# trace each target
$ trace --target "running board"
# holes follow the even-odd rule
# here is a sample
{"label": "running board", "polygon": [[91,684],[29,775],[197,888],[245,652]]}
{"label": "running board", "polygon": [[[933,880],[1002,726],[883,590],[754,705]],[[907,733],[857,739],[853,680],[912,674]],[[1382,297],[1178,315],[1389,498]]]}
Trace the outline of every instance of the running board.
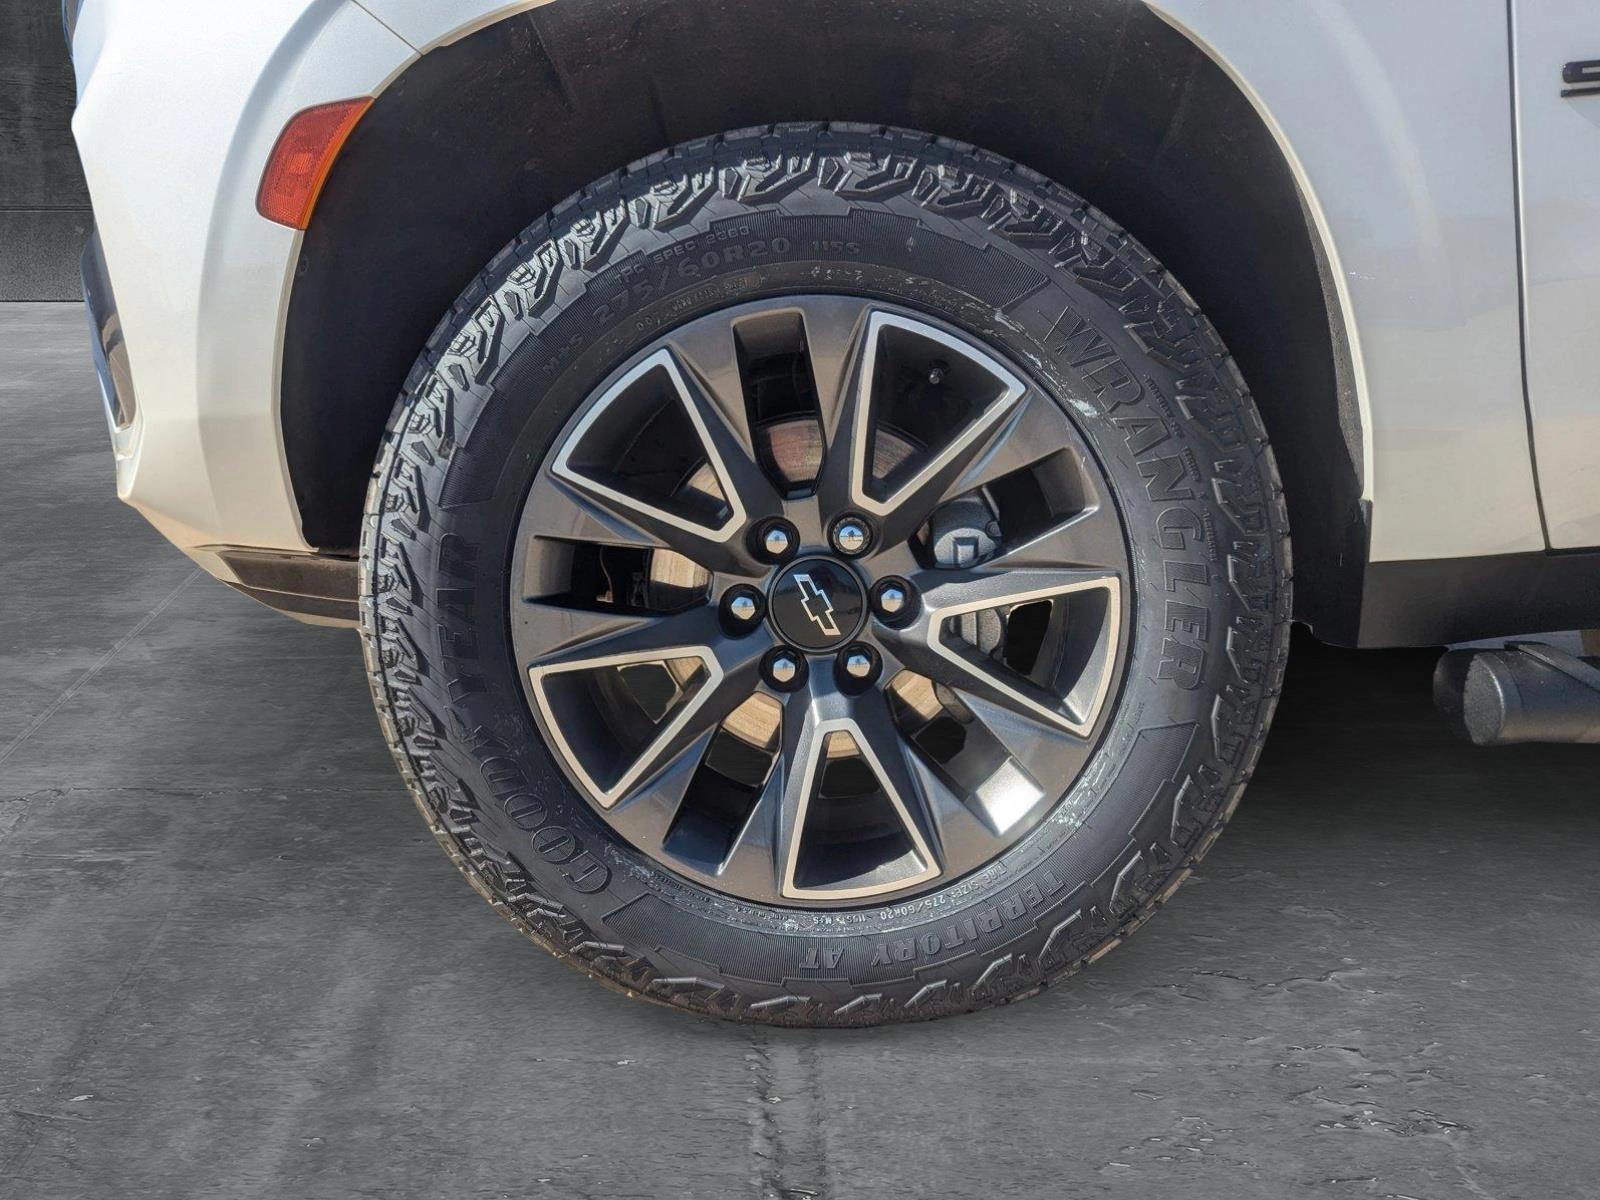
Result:
{"label": "running board", "polygon": [[1439,660],[1432,679],[1435,704],[1448,722],[1477,745],[1486,746],[1528,742],[1565,743],[1600,743],[1600,658],[1579,657],[1536,642],[1511,643],[1500,649],[1467,649],[1447,651]]}

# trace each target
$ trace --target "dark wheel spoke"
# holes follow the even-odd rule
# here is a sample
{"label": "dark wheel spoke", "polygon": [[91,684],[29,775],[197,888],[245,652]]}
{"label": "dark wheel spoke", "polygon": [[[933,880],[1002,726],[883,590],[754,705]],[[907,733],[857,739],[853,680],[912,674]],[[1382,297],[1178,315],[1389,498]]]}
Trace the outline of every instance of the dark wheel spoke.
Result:
{"label": "dark wheel spoke", "polygon": [[1033,781],[1043,781],[1076,777],[1088,760],[1094,744],[1086,737],[1065,731],[1051,724],[1042,725],[1030,714],[1019,714],[1008,706],[994,703],[980,696],[970,694],[965,698],[968,709],[974,717],[1016,761]]}
{"label": "dark wheel spoke", "polygon": [[715,609],[705,604],[675,615],[553,600],[524,600],[513,612],[513,633],[518,652],[525,657],[524,667],[544,669],[586,669],[604,665],[607,660],[659,660],[698,655],[716,659],[721,645],[728,641]]}
{"label": "dark wheel spoke", "polygon": [[1126,556],[1126,544],[1120,521],[1108,502],[1099,502],[1017,543],[984,565],[989,572],[1017,569],[1057,569],[1068,566],[1119,576]]}
{"label": "dark wheel spoke", "polygon": [[1118,589],[1121,581],[1120,573],[1101,567],[1053,566],[1006,569],[996,568],[996,560],[974,570],[928,570],[913,576],[913,583],[920,588],[926,610],[948,618],[966,612],[1091,590]]}
{"label": "dark wheel spoke", "polygon": [[[778,493],[755,461],[742,423],[714,399],[710,385],[666,347],[638,363],[596,402],[569,437],[551,468],[553,476],[589,505],[591,521],[596,510],[604,514],[601,525],[623,524],[639,531],[647,542],[668,546],[706,569],[750,575],[760,573],[744,536],[752,525],[781,511]],[[613,470],[603,469],[586,459],[584,447],[611,436],[619,445],[640,433],[629,424],[638,418],[625,399],[649,382],[665,387],[669,404],[677,405],[709,474],[701,491],[717,508],[714,516],[689,511],[684,505]]]}
{"label": "dark wheel spoke", "polygon": [[[759,680],[759,660],[773,640],[764,630],[737,639],[724,632],[718,612],[709,605],[674,614],[635,613],[549,601],[524,601],[514,612],[513,643],[524,657],[535,696],[550,723],[560,725],[549,688],[561,677],[648,664],[690,664],[686,688],[676,708],[663,714],[649,741],[626,763],[601,763],[620,768],[609,783],[597,786],[604,807],[610,807],[677,761],[753,692]],[[558,737],[558,748],[577,774],[596,785],[595,760],[605,752],[585,744],[577,731]]]}
{"label": "dark wheel spoke", "polygon": [[714,557],[724,553],[721,544],[699,532],[666,526],[635,510],[623,515],[614,497],[591,495],[578,486],[548,474],[541,474],[530,493],[522,533],[528,538],[652,550],[671,549]]}
{"label": "dark wheel spoke", "polygon": [[[894,726],[881,691],[859,704],[848,697],[827,690],[791,697],[785,709],[780,767],[768,785],[768,802],[774,823],[772,842],[781,895],[794,899],[859,899],[929,881],[942,871],[934,847],[932,818],[917,775],[907,761],[904,744]],[[847,738],[880,787],[889,811],[893,812],[910,845],[914,866],[892,878],[845,879],[822,886],[808,886],[800,877],[801,851],[816,802],[821,772],[837,737]]]}
{"label": "dark wheel spoke", "polygon": [[805,334],[826,452],[817,490],[830,496],[847,494],[849,480],[851,414],[858,399],[860,360],[872,308],[866,301],[851,297],[808,297],[797,302]]}
{"label": "dark wheel spoke", "polygon": [[663,340],[682,370],[685,381],[696,388],[695,403],[716,409],[714,415],[730,432],[744,457],[753,459],[753,445],[739,364],[736,340],[728,322],[694,323],[667,334]]}
{"label": "dark wheel spoke", "polygon": [[[1082,736],[1095,724],[1109,684],[1111,664],[1117,652],[1120,599],[1123,586],[1120,575],[1093,568],[1035,568],[995,571],[992,563],[975,571],[926,571],[917,577],[923,588],[923,608],[916,621],[904,629],[887,631],[883,636],[898,658],[911,668],[962,693],[978,696],[1027,718]],[[965,615],[1015,607],[1087,592],[1104,592],[1109,601],[1098,639],[1088,654],[1079,679],[1065,681],[1059,692],[1050,690],[1012,670],[994,656],[953,637],[947,624]],[[1083,676],[1091,676],[1086,695],[1079,686]]]}
{"label": "dark wheel spoke", "polygon": [[1031,681],[1020,677],[978,650],[961,645],[952,646],[921,641],[897,638],[893,644],[896,653],[907,666],[967,697],[980,697],[1009,710],[1038,724],[1063,728],[1078,728],[1082,724],[1073,713],[1065,711],[1060,699]]}
{"label": "dark wheel spoke", "polygon": [[804,824],[817,783],[817,776],[826,741],[825,718],[818,703],[808,691],[789,697],[784,709],[782,735],[776,767],[768,781],[763,798],[770,822],[771,866],[779,895],[793,897],[795,876]]}
{"label": "dark wheel spoke", "polygon": [[716,874],[716,883],[733,894],[772,903],[783,903],[780,863],[784,862],[787,843],[781,840],[786,834],[784,822],[785,774],[782,759],[775,763],[746,818],[735,832],[733,846]]}
{"label": "dark wheel spoke", "polygon": [[610,823],[634,845],[659,854],[683,805],[685,795],[716,732],[715,727],[699,728],[700,722],[696,722],[697,731],[661,769],[646,775],[615,803],[607,815]]}
{"label": "dark wheel spoke", "polygon": [[1011,411],[1005,414],[992,436],[981,443],[980,452],[972,455],[967,466],[946,488],[941,500],[986,486],[1014,472],[1027,468],[1074,447],[1075,440],[1056,403],[1037,391],[1029,391]]}
{"label": "dark wheel spoke", "polygon": [[896,724],[885,693],[880,689],[874,689],[857,698],[850,708],[850,717],[854,724],[853,735],[862,751],[871,758],[874,770],[893,802],[924,863],[928,879],[941,872],[943,859],[937,788],[916,768],[914,753]]}
{"label": "dark wheel spoke", "polygon": [[697,697],[686,709],[635,761],[626,774],[627,786],[618,788],[619,796],[626,799],[638,788],[651,786],[662,773],[678,770],[692,771],[702,758],[708,741],[732,711],[752,693],[759,678],[752,662],[705,688],[703,697]]}
{"label": "dark wheel spoke", "polygon": [[[879,310],[868,316],[843,384],[843,391],[829,433],[827,456],[817,490],[823,511],[858,511],[878,522],[880,545],[897,545],[919,529],[933,510],[1006,428],[1007,419],[1026,394],[1025,384],[1011,372],[942,330]],[[970,392],[967,415],[936,434],[939,440],[914,457],[909,467],[876,486],[872,480],[874,438],[891,414],[887,389],[901,379],[887,380],[885,336],[919,339],[932,347],[937,372],[949,370],[946,358],[965,365],[962,382]]]}
{"label": "dark wheel spoke", "polygon": [[729,382],[727,364],[713,363],[709,369],[714,373],[709,380],[677,354],[673,354],[674,374],[701,438],[708,458],[726,493],[737,497],[747,526],[782,512],[782,499],[755,459],[741,394],[727,395],[728,386],[737,386],[737,378]]}
{"label": "dark wheel spoke", "polygon": [[992,798],[975,794],[959,795],[919,757],[914,762],[933,821],[938,829],[940,857],[946,877],[958,877],[984,865],[1001,853],[1012,843],[1015,828],[990,819],[983,806]]}
{"label": "dark wheel spoke", "polygon": [[539,493],[546,506],[531,531],[533,536],[604,545],[630,546],[640,549],[670,549],[706,569],[749,577],[759,576],[763,569],[750,552],[739,528],[722,534],[699,523],[674,514],[649,501],[633,497],[615,487],[575,475],[559,479],[551,477]]}

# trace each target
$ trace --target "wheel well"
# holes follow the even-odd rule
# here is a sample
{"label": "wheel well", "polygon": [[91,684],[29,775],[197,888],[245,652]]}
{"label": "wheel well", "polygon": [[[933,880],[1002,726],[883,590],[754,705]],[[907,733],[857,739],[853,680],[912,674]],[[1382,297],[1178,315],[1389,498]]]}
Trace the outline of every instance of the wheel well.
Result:
{"label": "wheel well", "polygon": [[1168,266],[1218,327],[1259,402],[1283,473],[1295,543],[1297,616],[1338,641],[1353,637],[1365,552],[1359,436],[1336,304],[1292,174],[1265,124],[1239,89],[1202,51],[1144,7],[1119,0],[988,0],[796,0],[781,4],[731,0],[556,0],[425,55],[379,96],[344,148],[304,238],[285,328],[281,410],[287,457],[306,540],[322,549],[348,553],[356,545],[365,486],[394,400],[428,335],[469,280],[522,228],[588,182],[656,150],[695,137],[774,121],[827,119],[902,126],[973,143],[1031,166],[1084,196],[1126,227]]}

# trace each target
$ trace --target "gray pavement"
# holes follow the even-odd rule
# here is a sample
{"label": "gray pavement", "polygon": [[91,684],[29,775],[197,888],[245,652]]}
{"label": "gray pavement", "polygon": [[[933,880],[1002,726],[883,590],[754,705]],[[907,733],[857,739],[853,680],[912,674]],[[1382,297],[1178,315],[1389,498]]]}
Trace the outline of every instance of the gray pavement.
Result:
{"label": "gray pavement", "polygon": [[369,709],[354,635],[299,626],[208,580],[118,502],[78,307],[0,304],[0,1197],[33,1200],[92,1197],[827,1197],[1511,1198],[1600,1197],[1600,751],[1556,746],[1477,751],[1452,743],[1428,707],[1429,654],[1345,654],[1299,643],[1271,746],[1234,825],[1175,903],[1127,945],[1063,988],[1009,1009],[912,1028],[820,1034],[760,1031],[690,1018],[611,994],[528,946],[471,893],[427,837],[393,770]]}

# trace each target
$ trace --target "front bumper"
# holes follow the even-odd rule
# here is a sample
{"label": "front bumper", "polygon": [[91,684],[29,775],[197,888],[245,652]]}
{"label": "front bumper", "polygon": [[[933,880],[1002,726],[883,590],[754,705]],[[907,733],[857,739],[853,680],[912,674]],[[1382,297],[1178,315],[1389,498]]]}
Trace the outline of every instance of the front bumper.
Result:
{"label": "front bumper", "polygon": [[72,42],[79,96],[73,124],[98,230],[85,255],[85,292],[115,449],[118,494],[209,572],[236,583],[215,546],[307,554],[282,445],[278,395],[283,318],[299,250],[299,234],[261,218],[253,203],[260,175],[278,133],[295,111],[329,98],[376,93],[415,55],[411,48],[350,0],[293,0],[282,4],[228,6],[224,17],[210,0],[93,0],[78,11]]}
{"label": "front bumper", "polygon": [[[317,554],[230,546],[188,547],[191,556],[225,583],[271,607],[309,623],[356,626],[357,565],[352,559]],[[119,463],[127,457],[138,410],[122,327],[98,233],[92,233],[82,257],[82,290],[90,334],[91,349],[116,459]]]}

